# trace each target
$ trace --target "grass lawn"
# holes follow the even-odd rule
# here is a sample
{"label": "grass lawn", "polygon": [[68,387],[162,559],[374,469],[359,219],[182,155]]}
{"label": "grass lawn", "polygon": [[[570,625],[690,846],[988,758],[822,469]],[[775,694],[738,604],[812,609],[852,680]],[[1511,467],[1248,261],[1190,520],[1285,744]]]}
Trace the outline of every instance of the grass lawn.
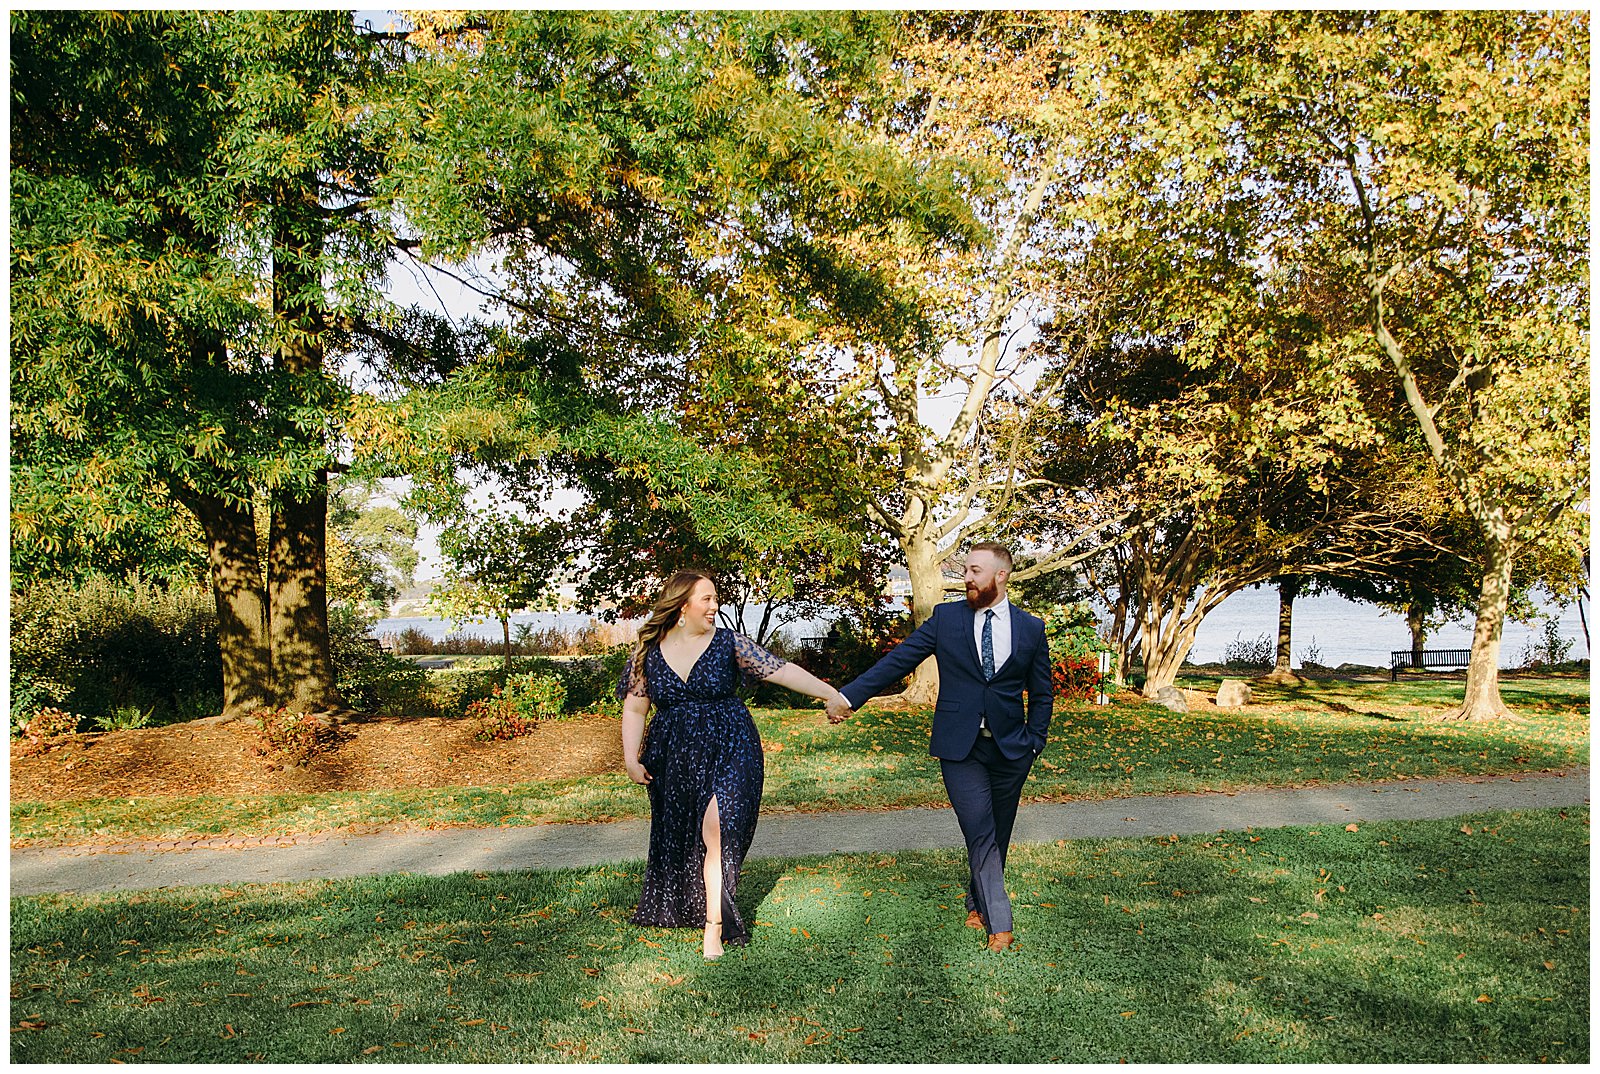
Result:
{"label": "grass lawn", "polygon": [[[1242,711],[1196,710],[1182,716],[1124,694],[1110,706],[1063,705],[1052,724],[1049,743],[1023,792],[1036,799],[1067,799],[1563,768],[1588,762],[1589,683],[1581,678],[1507,679],[1502,694],[1528,721],[1484,723],[1433,722],[1426,718],[1459,699],[1460,682],[1418,679],[1397,684],[1325,681],[1291,689],[1258,688],[1255,705]],[[11,804],[12,838],[48,842],[314,831],[404,822],[422,826],[530,824],[646,816],[646,795],[618,772],[583,779],[516,784],[504,787],[187,799],[145,798]],[[935,761],[927,755],[928,713],[868,709],[838,727],[827,724],[820,709],[759,710],[754,713],[769,752],[763,809],[772,812],[944,804],[946,799]],[[1195,677],[1180,684],[1212,693],[1218,680]]]}
{"label": "grass lawn", "polygon": [[996,957],[962,923],[963,857],[958,851],[751,861],[739,895],[756,940],[713,964],[699,958],[698,931],[637,928],[626,923],[639,891],[639,863],[569,871],[383,878],[11,900],[13,1062],[632,1062],[1529,1062],[1589,1060],[1589,816],[1587,808],[1342,827],[1325,825],[1198,837],[1085,841],[1015,848],[1008,865],[1021,945]]}

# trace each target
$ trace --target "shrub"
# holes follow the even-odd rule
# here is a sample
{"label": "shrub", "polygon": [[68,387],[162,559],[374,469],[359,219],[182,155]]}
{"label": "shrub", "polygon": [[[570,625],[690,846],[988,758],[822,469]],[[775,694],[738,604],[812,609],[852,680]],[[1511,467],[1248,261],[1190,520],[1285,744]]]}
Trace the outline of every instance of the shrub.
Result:
{"label": "shrub", "polygon": [[1048,607],[1043,614],[1052,665],[1052,681],[1057,698],[1093,702],[1101,693],[1111,693],[1115,670],[1114,663],[1108,663],[1108,670],[1103,676],[1099,669],[1100,653],[1115,654],[1110,644],[1100,636],[1092,609],[1086,604],[1067,604]]}
{"label": "shrub", "polygon": [[280,764],[291,766],[303,765],[314,756],[326,750],[334,741],[334,733],[312,714],[289,711],[283,708],[257,710],[252,716],[259,721],[258,740],[254,747],[255,752]]}
{"label": "shrub", "polygon": [[11,594],[11,691],[25,706],[51,704],[76,712],[102,716],[131,705],[150,713],[152,723],[170,723],[189,695],[215,693],[222,676],[214,599],[208,589],[175,585],[169,588],[133,577],[120,581],[95,576],[79,582],[39,581]]}
{"label": "shrub", "polygon": [[395,653],[400,654],[429,654],[433,653],[434,640],[418,628],[408,627],[396,635],[392,635],[392,642]]}
{"label": "shrub", "polygon": [[138,729],[150,726],[151,710],[142,710],[135,706],[123,706],[112,713],[94,718],[92,722],[97,730],[107,732],[112,731]]}
{"label": "shrub", "polygon": [[1530,639],[1522,650],[1520,666],[1524,668],[1536,668],[1562,664],[1566,662],[1574,642],[1561,636],[1558,619],[1546,616],[1543,620],[1542,637]]}
{"label": "shrub", "polygon": [[468,707],[467,714],[480,722],[474,736],[481,740],[508,739],[535,731],[541,718],[558,718],[566,702],[566,690],[559,676],[546,673],[528,672],[508,676],[504,684],[495,687],[490,697],[473,701]]}
{"label": "shrub", "polygon": [[1276,665],[1276,641],[1263,634],[1254,639],[1245,641],[1237,633],[1235,639],[1224,647],[1223,663],[1228,669],[1245,671],[1254,670],[1271,671]]}
{"label": "shrub", "polygon": [[[912,628],[910,616],[885,609],[850,610],[832,624],[820,644],[808,646],[801,642],[801,650],[794,661],[825,681],[837,685],[849,682],[867,670],[908,636]],[[766,687],[758,690],[756,701],[761,704],[764,695],[773,695],[780,692],[788,699],[782,703],[793,704],[793,694],[780,688]]]}
{"label": "shrub", "polygon": [[527,734],[537,729],[538,719],[526,713],[525,706],[516,699],[507,695],[503,687],[496,686],[489,698],[475,700],[467,707],[467,715],[478,722],[473,736],[481,741],[506,740]]}
{"label": "shrub", "polygon": [[51,706],[46,706],[39,709],[21,728],[22,752],[26,755],[35,755],[43,752],[58,740],[76,732],[81,718],[76,714]]}
{"label": "shrub", "polygon": [[27,723],[44,707],[60,703],[72,691],[63,684],[29,676],[24,672],[19,672],[14,662],[11,668],[10,701],[11,735],[16,738],[24,733]]}
{"label": "shrub", "polygon": [[505,674],[503,669],[476,670],[468,669],[449,669],[433,673],[428,678],[428,702],[430,711],[439,716],[454,718],[467,715],[472,702],[490,697],[494,689],[501,684]]}
{"label": "shrub", "polygon": [[561,714],[566,701],[566,688],[560,677],[549,673],[529,672],[508,677],[503,689],[505,694],[513,699],[522,711],[534,719],[556,717]]}
{"label": "shrub", "polygon": [[413,662],[381,650],[367,634],[368,623],[357,613],[345,606],[330,608],[330,649],[337,675],[338,689],[348,704],[361,711],[383,715],[432,714],[434,707],[427,672]]}
{"label": "shrub", "polygon": [[548,718],[587,713],[603,713],[614,715],[620,713],[620,703],[615,696],[615,690],[632,645],[622,645],[604,655],[558,659],[543,657],[520,658],[513,663],[513,676],[535,674],[549,676],[558,680],[565,691],[565,700],[561,710],[542,716]]}
{"label": "shrub", "polygon": [[1322,652],[1314,637],[1303,651],[1300,657],[1300,665],[1302,669],[1317,670],[1325,669]]}

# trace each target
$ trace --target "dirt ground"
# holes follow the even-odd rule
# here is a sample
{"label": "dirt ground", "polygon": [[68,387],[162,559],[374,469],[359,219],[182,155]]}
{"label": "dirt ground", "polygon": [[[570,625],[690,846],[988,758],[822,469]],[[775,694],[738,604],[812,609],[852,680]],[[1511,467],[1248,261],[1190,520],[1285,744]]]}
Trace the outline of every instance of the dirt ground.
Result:
{"label": "dirt ground", "polygon": [[571,778],[621,769],[620,721],[614,717],[589,716],[541,723],[533,733],[513,740],[481,742],[473,738],[474,720],[389,718],[342,725],[335,745],[302,767],[278,767],[252,749],[259,736],[245,721],[221,726],[193,722],[158,728],[73,735],[37,756],[27,756],[13,743],[10,761],[11,802],[115,797],[194,796],[503,785],[530,780]]}

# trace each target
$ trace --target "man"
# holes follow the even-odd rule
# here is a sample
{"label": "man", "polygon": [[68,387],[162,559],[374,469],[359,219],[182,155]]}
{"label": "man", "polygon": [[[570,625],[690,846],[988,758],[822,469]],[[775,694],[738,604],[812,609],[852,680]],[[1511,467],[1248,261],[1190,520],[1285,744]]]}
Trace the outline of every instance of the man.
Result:
{"label": "man", "polygon": [[1003,868],[1023,784],[1034,760],[1043,750],[1054,705],[1049,653],[1043,621],[1009,604],[1005,588],[1014,562],[1007,547],[987,541],[971,546],[965,568],[966,603],[943,603],[906,640],[840,691],[850,707],[836,700],[828,708],[829,719],[836,724],[870,698],[890,688],[931,654],[936,658],[941,685],[931,727],[930,754],[939,758],[946,788],[968,847],[970,877],[967,925],[986,931],[990,951],[1004,951],[1015,941],[1012,911],[1003,878]]}

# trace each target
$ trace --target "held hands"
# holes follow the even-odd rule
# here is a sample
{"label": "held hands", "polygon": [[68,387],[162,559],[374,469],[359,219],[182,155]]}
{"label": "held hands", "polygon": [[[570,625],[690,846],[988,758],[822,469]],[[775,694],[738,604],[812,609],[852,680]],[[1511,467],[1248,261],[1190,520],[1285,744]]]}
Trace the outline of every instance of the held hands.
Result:
{"label": "held hands", "polygon": [[625,761],[624,765],[628,776],[635,784],[646,785],[652,781],[652,775],[637,761]]}
{"label": "held hands", "polygon": [[826,701],[826,711],[829,722],[833,724],[841,723],[853,713],[853,709],[842,693],[835,691],[833,696]]}

